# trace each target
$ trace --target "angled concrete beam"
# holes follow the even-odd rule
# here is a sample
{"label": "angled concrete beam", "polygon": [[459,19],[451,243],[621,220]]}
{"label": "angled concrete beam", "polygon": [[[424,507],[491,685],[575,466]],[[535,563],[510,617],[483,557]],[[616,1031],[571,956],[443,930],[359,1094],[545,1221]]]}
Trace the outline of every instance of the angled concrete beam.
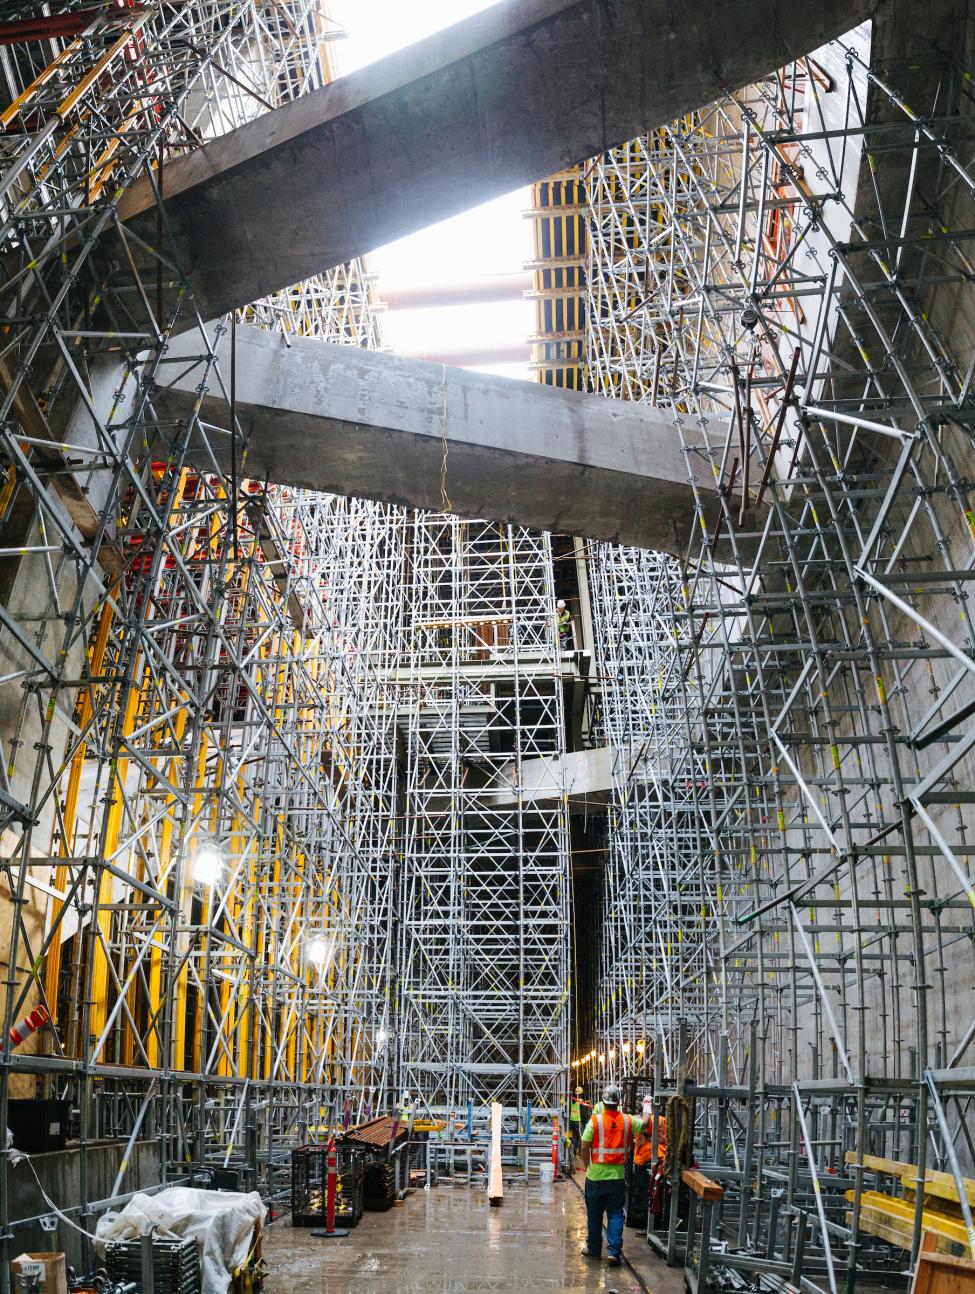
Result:
{"label": "angled concrete beam", "polygon": [[[273,112],[167,165],[163,181],[167,216],[174,243],[166,247],[189,277],[201,315],[212,318],[496,196],[585,160],[760,77],[881,10],[906,0],[659,0],[509,0]],[[146,179],[130,188],[119,206],[122,217],[150,244],[157,243],[153,190]]]}
{"label": "angled concrete beam", "polygon": [[[520,804],[526,811],[556,808],[565,802],[571,815],[596,811],[612,803],[614,790],[625,780],[632,767],[625,752],[608,745],[539,759],[522,761],[518,781],[518,765],[514,762],[504,768],[498,777],[496,787],[487,802],[494,808],[515,808]],[[646,776],[646,760],[640,764],[640,775]]]}
{"label": "angled concrete beam", "polygon": [[[687,466],[672,419],[649,407],[301,338],[290,340],[252,327],[237,328],[237,417],[248,447],[242,474],[260,480],[442,511],[441,474],[446,460],[447,509],[463,516],[496,520],[667,551],[676,549],[675,529],[685,542],[696,516]],[[169,346],[155,403],[163,419],[181,419],[193,413],[203,375],[199,335],[187,334]],[[214,380],[201,403],[202,420],[216,429],[229,427],[229,406]],[[710,526],[717,520],[718,501],[710,468],[698,472]],[[228,432],[213,429],[208,438],[221,464],[230,462]],[[225,333],[216,348],[224,380],[229,372],[229,339]],[[723,442],[725,426],[717,418],[708,426],[709,437]],[[688,441],[700,443],[703,430],[686,419]]]}

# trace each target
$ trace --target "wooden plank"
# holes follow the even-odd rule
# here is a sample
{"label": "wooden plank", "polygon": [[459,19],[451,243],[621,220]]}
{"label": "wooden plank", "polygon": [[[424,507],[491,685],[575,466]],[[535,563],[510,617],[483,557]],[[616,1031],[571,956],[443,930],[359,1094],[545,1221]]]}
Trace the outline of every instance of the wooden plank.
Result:
{"label": "wooden plank", "polygon": [[722,1186],[695,1169],[687,1169],[682,1172],[682,1181],[696,1196],[705,1201],[721,1201],[724,1196],[724,1190]]}
{"label": "wooden plank", "polygon": [[[857,1156],[855,1152],[845,1152],[845,1164],[855,1166],[861,1163],[865,1169],[898,1177],[906,1189],[915,1190],[918,1184],[918,1167],[910,1163],[869,1155]],[[933,1195],[959,1203],[961,1199],[953,1174],[927,1169],[924,1179],[924,1191],[926,1195]],[[962,1178],[969,1204],[975,1205],[975,1179]]]}
{"label": "wooden plank", "polygon": [[844,1158],[846,1165],[858,1166],[862,1165],[865,1169],[899,1177],[907,1173],[912,1173],[917,1177],[917,1167],[907,1162],[894,1160],[868,1154],[859,1156],[854,1151],[846,1151]]}
{"label": "wooden plank", "polygon": [[[909,1250],[912,1246],[912,1229],[892,1219],[882,1220],[870,1210],[861,1210],[860,1219],[860,1231],[878,1237],[893,1245]],[[853,1216],[852,1212],[847,1212],[844,1217],[848,1226],[852,1225]],[[943,1239],[939,1242],[946,1246],[951,1243]]]}
{"label": "wooden plank", "polygon": [[586,264],[586,253],[579,253],[571,256],[554,256],[526,261],[522,263],[522,268],[527,271],[536,272],[569,268],[578,268]]}
{"label": "wooden plank", "polygon": [[493,1102],[491,1108],[491,1146],[488,1185],[488,1198],[491,1206],[500,1206],[503,1201],[503,1183],[501,1153],[502,1108],[500,1103]]}
{"label": "wooden plank", "polygon": [[525,291],[521,295],[527,300],[558,300],[585,296],[586,289],[585,284],[552,288],[545,288],[537,290]]}
{"label": "wooden plank", "polygon": [[[911,1248],[909,1233],[912,1233],[914,1212],[913,1205],[903,1199],[868,1190],[860,1197],[863,1216],[903,1235],[907,1241],[891,1240],[905,1248]],[[922,1213],[922,1224],[925,1230],[930,1231],[962,1247],[964,1251],[968,1251],[967,1232],[964,1225],[954,1218],[934,1210],[925,1209]],[[847,1191],[844,1196],[851,1204],[854,1199],[854,1191]]]}
{"label": "wooden plank", "polygon": [[564,205],[525,210],[521,212],[523,219],[532,219],[536,220],[560,217],[585,215],[590,209],[586,204],[566,204]]}
{"label": "wooden plank", "polygon": [[[926,1195],[931,1195],[960,1204],[960,1194],[953,1174],[930,1170],[925,1174],[924,1191]],[[975,1181],[969,1178],[963,1178],[962,1182],[970,1205],[975,1205]],[[916,1190],[915,1183],[902,1178],[904,1185]],[[916,1169],[913,1174],[916,1179]]]}

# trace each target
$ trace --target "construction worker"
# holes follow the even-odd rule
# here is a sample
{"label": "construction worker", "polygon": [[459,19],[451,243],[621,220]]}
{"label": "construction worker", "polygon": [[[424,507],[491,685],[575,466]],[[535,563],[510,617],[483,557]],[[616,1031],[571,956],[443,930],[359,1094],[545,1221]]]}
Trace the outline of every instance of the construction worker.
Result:
{"label": "construction worker", "polygon": [[638,1164],[649,1164],[653,1157],[653,1131],[655,1123],[657,1132],[657,1159],[662,1159],[666,1157],[667,1118],[663,1116],[651,1116],[648,1120],[645,1116],[642,1121],[644,1129],[644,1137],[634,1151],[634,1162]]}
{"label": "construction worker", "polygon": [[638,1142],[642,1145],[643,1120],[620,1111],[621,1091],[615,1083],[606,1086],[602,1094],[603,1111],[593,1114],[582,1135],[582,1159],[586,1169],[585,1198],[587,1213],[587,1242],[581,1253],[586,1257],[600,1258],[602,1250],[602,1227],[604,1213],[606,1218],[608,1262],[615,1266],[620,1265],[625,1215],[625,1176],[627,1159],[631,1148]]}
{"label": "construction worker", "polygon": [[644,1129],[645,1143],[635,1150],[634,1162],[638,1164],[650,1164],[653,1158],[653,1141],[655,1134],[657,1141],[657,1160],[666,1158],[667,1120],[664,1115],[655,1115],[653,1111],[653,1097],[649,1093],[643,1097],[641,1112]]}
{"label": "construction worker", "polygon": [[556,605],[556,623],[560,650],[571,650],[573,645],[571,616],[566,606],[565,601],[560,599]]}
{"label": "construction worker", "polygon": [[643,1104],[643,1135],[635,1146],[629,1184],[626,1221],[629,1226],[645,1229],[651,1196],[651,1180],[655,1172],[653,1148],[654,1129],[656,1125],[657,1146],[656,1163],[662,1168],[666,1153],[667,1119],[663,1116],[654,1116],[652,1112],[652,1102],[648,1097]]}
{"label": "construction worker", "polygon": [[581,1100],[584,1089],[578,1085],[570,1104],[570,1130],[574,1152],[578,1153],[581,1146],[582,1129],[588,1121],[590,1106]]}

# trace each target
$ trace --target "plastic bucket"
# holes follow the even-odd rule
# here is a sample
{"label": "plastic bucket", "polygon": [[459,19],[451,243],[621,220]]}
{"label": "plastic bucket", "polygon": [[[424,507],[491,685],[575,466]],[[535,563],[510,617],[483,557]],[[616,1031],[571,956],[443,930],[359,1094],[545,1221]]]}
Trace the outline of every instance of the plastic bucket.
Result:
{"label": "plastic bucket", "polygon": [[553,1184],[555,1173],[554,1167],[551,1163],[543,1163],[540,1167],[540,1182],[543,1184]]}

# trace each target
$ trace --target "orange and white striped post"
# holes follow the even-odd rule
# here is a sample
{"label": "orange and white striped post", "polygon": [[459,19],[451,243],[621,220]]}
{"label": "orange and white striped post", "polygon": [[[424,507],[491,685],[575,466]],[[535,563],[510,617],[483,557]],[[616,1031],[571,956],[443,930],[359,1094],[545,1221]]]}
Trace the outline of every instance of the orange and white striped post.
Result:
{"label": "orange and white striped post", "polygon": [[9,1034],[9,1042],[12,1049],[18,1046],[50,1020],[50,1015],[46,1007],[40,1005],[21,1021],[11,1027]]}
{"label": "orange and white striped post", "polygon": [[311,1235],[318,1238],[337,1238],[349,1236],[349,1229],[336,1228],[335,1223],[338,1168],[337,1170],[337,1153],[335,1145],[334,1134],[329,1139],[326,1155],[326,1229],[312,1230]]}
{"label": "orange and white striped post", "polygon": [[327,1158],[326,1219],[326,1228],[329,1233],[334,1232],[335,1228],[336,1197],[337,1189],[337,1155],[333,1135],[328,1142]]}

